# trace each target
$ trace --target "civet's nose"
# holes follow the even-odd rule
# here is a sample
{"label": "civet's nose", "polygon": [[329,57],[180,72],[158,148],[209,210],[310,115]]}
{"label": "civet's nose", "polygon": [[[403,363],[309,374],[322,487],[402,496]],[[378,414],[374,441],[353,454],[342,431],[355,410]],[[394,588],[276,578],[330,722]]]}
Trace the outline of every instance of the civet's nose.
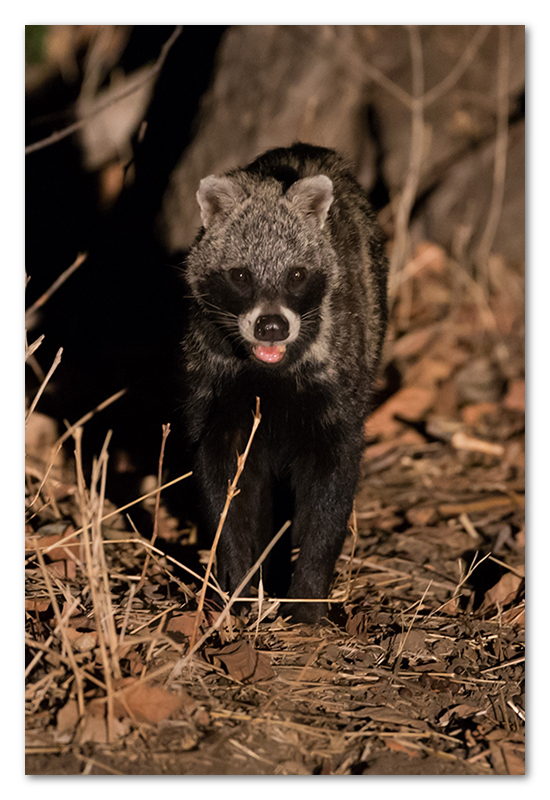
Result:
{"label": "civet's nose", "polygon": [[280,315],[263,315],[257,318],[255,323],[254,334],[257,340],[273,342],[283,341],[288,338],[289,332],[289,324],[287,319]]}

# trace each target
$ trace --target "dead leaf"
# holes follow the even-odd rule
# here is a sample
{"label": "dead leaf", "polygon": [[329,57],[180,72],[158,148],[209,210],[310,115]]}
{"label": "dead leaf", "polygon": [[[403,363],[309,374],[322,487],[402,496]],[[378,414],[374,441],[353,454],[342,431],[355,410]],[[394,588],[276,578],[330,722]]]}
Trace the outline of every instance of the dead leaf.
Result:
{"label": "dead leaf", "polygon": [[524,605],[518,608],[514,606],[505,611],[502,615],[501,618],[502,623],[515,626],[519,628],[525,628],[525,607]]}
{"label": "dead leaf", "polygon": [[[422,446],[426,440],[419,432],[411,428],[406,430],[390,440],[381,441],[367,447],[364,454],[364,460],[370,462],[378,458],[381,462],[376,465],[378,471],[389,466],[401,458],[403,454],[402,447],[404,445]],[[374,465],[369,465],[369,469],[374,469]],[[387,459],[383,457],[387,455]]]}
{"label": "dead leaf", "polygon": [[76,576],[76,569],[75,562],[71,560],[58,560],[53,563],[46,565],[46,569],[50,575],[57,578],[73,580]]}
{"label": "dead leaf", "polygon": [[50,600],[25,599],[25,610],[30,612],[37,613],[43,613],[49,609],[50,605]]}
{"label": "dead leaf", "polygon": [[[190,638],[194,629],[196,618],[196,612],[187,611],[179,614],[174,614],[168,622],[166,628],[166,632],[175,632],[183,634],[185,637]],[[201,626],[205,624],[206,620],[204,613],[201,613]]]}
{"label": "dead leaf", "polygon": [[499,409],[498,404],[491,402],[485,402],[483,403],[478,403],[465,406],[462,410],[462,418],[465,424],[471,426],[475,426],[483,417],[497,414]]}
{"label": "dead leaf", "polygon": [[511,742],[506,742],[501,745],[501,747],[509,775],[525,775],[525,761]]}
{"label": "dead leaf", "polygon": [[129,716],[135,720],[149,722],[155,724],[174,715],[180,710],[182,702],[180,697],[170,693],[158,686],[152,685],[145,681],[141,682],[135,678],[126,678],[117,684],[117,688],[125,687],[122,693],[115,697],[114,708],[115,716],[120,717]]}
{"label": "dead leaf", "polygon": [[59,711],[57,715],[57,720],[55,736],[55,741],[66,745],[72,741],[79,719],[78,705],[76,699],[70,699]]}
{"label": "dead leaf", "polygon": [[433,524],[438,521],[439,516],[436,508],[429,506],[423,507],[411,508],[406,511],[406,518],[412,525],[421,527]]}
{"label": "dead leaf", "polygon": [[144,668],[144,664],[140,654],[134,645],[132,645],[124,652],[120,652],[120,657],[128,659],[128,667],[131,674],[135,676],[140,676]]}
{"label": "dead leaf", "polygon": [[450,707],[438,720],[439,724],[444,727],[447,726],[453,717],[457,719],[464,719],[469,717],[478,712],[479,708],[466,703],[461,704]]}
{"label": "dead leaf", "polygon": [[508,391],[504,400],[504,404],[507,408],[519,410],[525,412],[525,380],[520,380],[512,383]]}
{"label": "dead leaf", "polygon": [[360,611],[348,617],[346,624],[346,630],[349,635],[355,637],[361,641],[367,641],[368,639],[367,633],[368,627],[368,618],[366,612]]}
{"label": "dead leaf", "polygon": [[374,707],[362,709],[361,716],[366,717],[374,721],[400,725],[417,728],[424,729],[428,727],[427,723],[422,720],[416,719],[403,714],[386,707]]}
{"label": "dead leaf", "polygon": [[179,753],[188,751],[194,749],[197,745],[199,741],[199,734],[193,722],[178,720],[163,726],[154,740],[155,751]]}
{"label": "dead leaf", "polygon": [[224,615],[223,619],[220,625],[217,629],[222,643],[224,644],[229,641],[233,640],[235,636],[234,631],[236,625],[238,624],[236,619],[230,614],[226,614],[222,611],[208,610],[207,614],[209,626],[215,626],[221,616]]}
{"label": "dead leaf", "polygon": [[[62,534],[28,537],[25,542],[25,548],[26,552],[34,552],[36,546],[40,547],[42,551],[61,541],[74,532],[73,526],[68,526]],[[73,537],[68,543],[57,548],[53,547],[46,555],[52,561],[61,561],[70,558],[80,558],[80,543],[77,538]]]}
{"label": "dead leaf", "polygon": [[421,751],[413,749],[400,741],[389,737],[385,737],[385,742],[387,749],[397,752],[402,752],[408,755],[414,757],[418,757]]}
{"label": "dead leaf", "polygon": [[398,416],[409,422],[420,421],[432,405],[435,397],[434,390],[422,387],[406,386],[391,397],[368,419],[366,429],[369,436],[378,435],[388,438],[395,435],[401,428],[401,423],[394,417]]}
{"label": "dead leaf", "polygon": [[505,384],[505,380],[497,364],[487,357],[480,357],[470,361],[460,369],[455,378],[458,397],[463,404],[475,404],[485,402],[496,402],[501,398]]}
{"label": "dead leaf", "polygon": [[525,774],[525,763],[515,752],[512,744],[507,742],[501,744],[491,741],[490,746],[492,764],[497,774],[506,775],[521,775]]}
{"label": "dead leaf", "polygon": [[106,703],[100,699],[93,699],[86,707],[86,712],[79,726],[77,737],[80,744],[90,741],[103,744],[107,743],[108,739],[108,735],[106,717]]}
{"label": "dead leaf", "polygon": [[436,333],[434,326],[413,331],[402,336],[395,341],[392,345],[391,351],[393,359],[406,359],[416,355],[424,349]]}
{"label": "dead leaf", "polygon": [[87,652],[93,650],[97,645],[98,639],[98,635],[96,631],[83,632],[75,631],[78,635],[73,640],[73,647],[80,652]]}
{"label": "dead leaf", "polygon": [[458,406],[456,390],[453,379],[441,383],[438,387],[436,401],[434,405],[434,413],[441,418],[446,419],[455,420],[458,414]]}
{"label": "dead leaf", "polygon": [[258,652],[247,641],[241,640],[226,645],[220,649],[208,648],[205,653],[223,664],[230,676],[237,680],[251,683],[274,678],[274,673],[270,664],[270,660],[267,654]]}
{"label": "dead leaf", "polygon": [[423,241],[418,243],[415,254],[414,262],[421,262],[422,268],[430,272],[437,274],[443,274],[447,266],[447,255],[442,247],[429,241]]}
{"label": "dead leaf", "polygon": [[280,763],[274,770],[274,774],[281,775],[310,775],[311,773],[304,764],[291,760]]}
{"label": "dead leaf", "polygon": [[449,378],[454,369],[453,363],[445,360],[425,357],[406,371],[406,382],[409,387],[421,387],[430,392],[438,385]]}
{"label": "dead leaf", "polygon": [[518,547],[525,547],[525,526],[523,525],[522,527],[517,533],[515,537],[516,543]]}
{"label": "dead leaf", "polygon": [[493,587],[486,592],[482,603],[479,609],[479,613],[485,613],[498,605],[501,609],[515,600],[523,581],[521,577],[511,572],[507,572],[502,577]]}

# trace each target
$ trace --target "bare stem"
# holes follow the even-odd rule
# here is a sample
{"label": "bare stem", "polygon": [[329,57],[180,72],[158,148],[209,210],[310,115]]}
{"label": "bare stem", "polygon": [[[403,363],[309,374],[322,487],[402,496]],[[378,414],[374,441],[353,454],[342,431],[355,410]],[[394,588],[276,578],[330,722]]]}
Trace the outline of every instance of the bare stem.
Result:
{"label": "bare stem", "polygon": [[[157,482],[157,486],[161,487],[164,455],[166,441],[170,431],[170,424],[163,425],[163,432],[159,460]],[[153,533],[150,545],[154,546],[158,533],[160,505],[160,490],[156,496],[154,519]],[[146,556],[141,575],[136,591],[139,591],[143,585],[151,557],[151,551],[147,550]]]}
{"label": "bare stem", "polygon": [[211,549],[204,580],[199,600],[193,633],[190,642],[190,650],[193,649],[198,631],[207,588],[218,544],[221,534],[229,509],[232,500],[238,492],[237,485],[245,465],[252,442],[261,419],[259,410],[260,404],[260,400],[257,396],[252,430],[245,451],[237,459],[237,469],[233,480],[229,485],[225,503],[220,518]]}
{"label": "bare stem", "polygon": [[[115,516],[125,510],[160,492],[164,489],[177,483],[182,480],[191,476],[193,472],[188,472],[157,488],[149,492],[121,507],[107,514],[102,516],[100,521],[103,522]],[[84,526],[67,535],[63,539],[42,551],[46,554],[55,547],[64,546],[70,541],[84,531]],[[82,429],[78,428],[73,432],[73,436]]]}
{"label": "bare stem", "polygon": [[57,353],[51,367],[46,376],[33,400],[33,401],[26,415],[25,424],[26,425],[36,406],[51,377],[61,360],[63,348],[60,348]]}

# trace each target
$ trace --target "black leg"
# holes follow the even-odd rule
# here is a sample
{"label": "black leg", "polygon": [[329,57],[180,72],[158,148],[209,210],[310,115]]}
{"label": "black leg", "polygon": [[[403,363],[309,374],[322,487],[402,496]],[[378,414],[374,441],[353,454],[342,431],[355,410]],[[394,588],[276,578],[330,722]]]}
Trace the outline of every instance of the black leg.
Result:
{"label": "black leg", "polygon": [[[341,551],[347,532],[348,521],[352,510],[360,457],[359,449],[350,447],[329,470],[320,475],[313,461],[310,469],[302,472],[296,488],[296,505],[295,530],[300,540],[300,550],[288,597],[326,598],[333,579],[335,563]],[[290,613],[295,621],[317,622],[327,609],[327,603],[292,603],[283,610],[283,614]]]}
{"label": "black leg", "polygon": [[[267,532],[267,542],[271,537],[273,513],[272,504],[271,479],[262,458],[261,442],[254,441],[255,452],[250,451],[247,462],[238,484],[238,493],[232,500],[222,530],[216,554],[217,578],[224,591],[233,592],[260,554]],[[199,483],[203,515],[211,542],[217,529],[227,496],[228,485],[233,479],[237,469],[237,446],[242,453],[244,436],[218,437],[213,430],[211,435],[206,436],[198,448],[195,460],[195,475]]]}

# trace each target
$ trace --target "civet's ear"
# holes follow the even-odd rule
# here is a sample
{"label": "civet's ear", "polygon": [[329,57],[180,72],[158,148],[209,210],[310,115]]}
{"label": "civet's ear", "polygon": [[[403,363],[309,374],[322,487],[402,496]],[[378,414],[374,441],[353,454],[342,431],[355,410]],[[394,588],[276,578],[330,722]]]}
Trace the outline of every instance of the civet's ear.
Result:
{"label": "civet's ear", "polygon": [[315,175],[317,176],[303,178],[292,184],[286,193],[286,197],[298,211],[303,214],[318,227],[322,228],[333,200],[333,183],[326,175]]}
{"label": "civet's ear", "polygon": [[203,226],[207,229],[215,217],[221,215],[226,217],[243,197],[242,191],[234,181],[227,177],[221,176],[211,175],[201,180],[196,196],[200,209]]}

